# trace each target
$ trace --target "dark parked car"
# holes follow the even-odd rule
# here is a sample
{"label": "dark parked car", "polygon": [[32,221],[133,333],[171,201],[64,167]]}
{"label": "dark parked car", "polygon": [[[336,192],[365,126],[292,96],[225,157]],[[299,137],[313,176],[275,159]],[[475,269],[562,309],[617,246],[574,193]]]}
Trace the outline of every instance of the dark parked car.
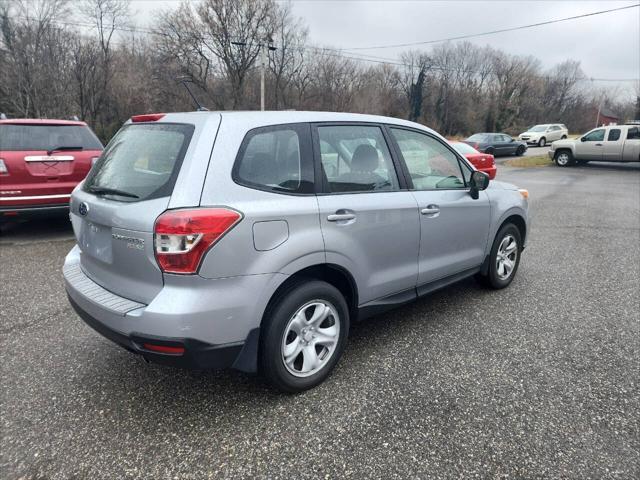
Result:
{"label": "dark parked car", "polygon": [[478,151],[496,156],[505,155],[523,155],[527,149],[527,143],[522,141],[517,140],[506,134],[502,133],[477,133],[462,141],[468,144]]}

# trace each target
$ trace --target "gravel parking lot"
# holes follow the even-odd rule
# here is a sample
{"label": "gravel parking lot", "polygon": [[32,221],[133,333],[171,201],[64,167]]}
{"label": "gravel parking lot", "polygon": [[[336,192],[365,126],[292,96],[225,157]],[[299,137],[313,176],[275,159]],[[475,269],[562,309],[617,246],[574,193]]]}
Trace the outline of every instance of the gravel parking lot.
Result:
{"label": "gravel parking lot", "polygon": [[345,355],[332,377],[317,389],[295,396],[277,394],[256,378],[232,372],[188,372],[149,364],[110,343],[81,322],[67,303],[61,276],[62,259],[73,244],[65,218],[7,227],[0,238],[0,361],[2,376],[1,478],[10,479],[127,478],[192,479],[227,477],[311,478],[464,478],[479,477],[554,478],[640,478],[640,391],[639,387],[640,351],[640,166],[590,165],[583,167],[518,169],[501,165],[497,177],[530,189],[534,216],[533,230],[516,279],[509,289],[495,292],[481,289],[470,279],[413,304],[354,326]]}

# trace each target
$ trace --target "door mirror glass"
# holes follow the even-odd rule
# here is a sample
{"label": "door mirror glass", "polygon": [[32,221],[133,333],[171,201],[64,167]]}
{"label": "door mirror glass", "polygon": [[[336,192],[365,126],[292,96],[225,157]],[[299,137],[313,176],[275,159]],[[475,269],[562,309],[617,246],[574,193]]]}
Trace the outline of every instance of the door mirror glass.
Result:
{"label": "door mirror glass", "polygon": [[478,171],[473,171],[471,175],[470,184],[470,193],[472,198],[476,199],[479,197],[478,192],[484,190],[488,187],[490,181],[489,177],[486,173]]}
{"label": "door mirror glass", "polygon": [[585,137],[581,137],[580,140],[581,142],[585,142],[586,140],[586,138]]}

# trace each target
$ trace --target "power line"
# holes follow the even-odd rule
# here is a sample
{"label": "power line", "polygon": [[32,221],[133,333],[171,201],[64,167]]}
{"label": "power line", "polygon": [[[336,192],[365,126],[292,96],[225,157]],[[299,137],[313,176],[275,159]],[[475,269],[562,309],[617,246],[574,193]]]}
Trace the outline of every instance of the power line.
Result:
{"label": "power line", "polygon": [[431,44],[477,37],[537,27],[557,23],[569,21],[592,16],[604,14],[627,9],[640,7],[640,3],[626,6],[579,15],[525,25],[495,30],[474,34],[470,34],[433,40],[406,43],[390,45],[382,45],[367,47],[360,47],[344,48],[344,50],[361,50],[384,49],[406,47]]}
{"label": "power line", "polygon": [[[361,49],[391,48],[403,46],[416,45],[414,44],[404,44],[402,45],[375,47],[362,47],[346,49],[340,49],[328,47],[305,46],[295,47],[291,50],[311,50],[329,56],[343,58],[363,62],[409,67],[413,65],[392,58],[354,52],[350,51]],[[495,33],[514,30],[575,19],[583,17],[601,14],[640,6],[637,4],[588,14],[519,27],[478,34],[424,42],[418,42],[421,44],[434,43]],[[139,33],[169,37],[173,36],[169,34],[155,30],[134,27],[118,26],[110,26],[106,28],[131,33]],[[576,81],[605,82],[633,82],[640,81],[640,78],[583,78]],[[98,28],[96,24],[87,22],[51,20],[51,23],[60,25],[93,28]],[[454,71],[468,74],[481,73],[477,70],[461,70],[436,66],[431,65],[428,69],[439,71]],[[33,18],[18,15],[14,17],[30,21],[37,21]],[[550,78],[546,75],[532,75],[538,78]],[[201,40],[205,39],[201,36]]]}

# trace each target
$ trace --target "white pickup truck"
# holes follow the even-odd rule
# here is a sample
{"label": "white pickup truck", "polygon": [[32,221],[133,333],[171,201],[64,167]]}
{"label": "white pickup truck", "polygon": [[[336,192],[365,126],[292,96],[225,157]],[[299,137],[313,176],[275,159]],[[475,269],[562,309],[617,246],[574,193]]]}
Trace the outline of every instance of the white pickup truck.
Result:
{"label": "white pickup truck", "polygon": [[551,144],[549,156],[557,165],[562,167],[594,161],[617,162],[640,162],[640,124],[629,124],[627,125],[615,125],[595,128],[576,140],[559,140]]}

